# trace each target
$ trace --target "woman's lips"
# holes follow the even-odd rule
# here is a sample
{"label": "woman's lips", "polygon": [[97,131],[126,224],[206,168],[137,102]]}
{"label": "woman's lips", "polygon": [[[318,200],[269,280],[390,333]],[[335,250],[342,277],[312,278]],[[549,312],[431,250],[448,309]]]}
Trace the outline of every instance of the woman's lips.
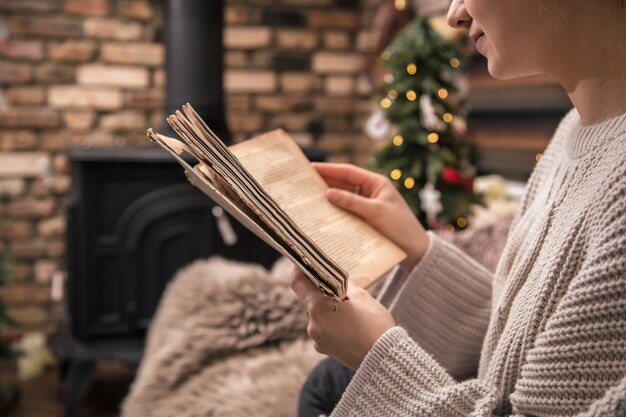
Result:
{"label": "woman's lips", "polygon": [[484,39],[484,33],[482,32],[477,32],[475,33],[471,33],[470,36],[471,40],[475,43],[477,51],[478,50],[480,50],[480,45],[483,43]]}

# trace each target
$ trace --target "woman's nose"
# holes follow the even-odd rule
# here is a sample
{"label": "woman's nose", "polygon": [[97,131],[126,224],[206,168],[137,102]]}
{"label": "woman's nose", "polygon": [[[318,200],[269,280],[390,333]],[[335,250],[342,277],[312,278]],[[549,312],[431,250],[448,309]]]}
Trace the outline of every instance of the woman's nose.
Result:
{"label": "woman's nose", "polygon": [[465,0],[453,0],[448,11],[447,18],[448,25],[453,28],[459,29],[463,28],[467,29],[470,27],[472,19],[467,10],[465,6]]}

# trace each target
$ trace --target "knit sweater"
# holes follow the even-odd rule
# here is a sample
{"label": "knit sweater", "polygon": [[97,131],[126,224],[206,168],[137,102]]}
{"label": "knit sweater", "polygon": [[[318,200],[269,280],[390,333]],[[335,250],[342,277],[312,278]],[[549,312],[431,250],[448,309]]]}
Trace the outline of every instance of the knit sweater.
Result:
{"label": "knit sweater", "polygon": [[[380,337],[365,357],[332,416],[438,416],[626,416],[626,114],[593,126],[582,126],[577,111],[573,109],[563,120],[530,178],[495,274],[491,273],[449,244],[431,234],[430,245],[423,258],[404,280],[399,276],[392,278],[389,308],[399,324]],[[477,376],[462,380],[454,378],[475,371],[478,364]]]}

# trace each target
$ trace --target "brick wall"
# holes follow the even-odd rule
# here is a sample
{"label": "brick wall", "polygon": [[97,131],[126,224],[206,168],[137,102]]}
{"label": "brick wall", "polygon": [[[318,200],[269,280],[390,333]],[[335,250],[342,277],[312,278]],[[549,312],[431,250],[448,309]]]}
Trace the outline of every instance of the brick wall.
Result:
{"label": "brick wall", "polygon": [[[0,220],[0,250],[10,252],[11,283],[0,290],[11,314],[28,330],[51,331],[62,313],[62,304],[51,299],[52,282],[65,274],[65,231],[63,197],[71,182],[68,164],[61,151],[65,147],[114,147],[146,145],[145,128],[162,124],[164,96],[164,47],[154,40],[162,19],[161,1],[139,0],[0,0]],[[237,141],[279,126],[285,129],[303,146],[317,146],[332,151],[331,159],[363,163],[371,143],[362,134],[363,121],[370,111],[369,87],[363,74],[363,59],[355,46],[363,18],[361,0],[227,0],[225,14],[225,78],[227,119]]]}

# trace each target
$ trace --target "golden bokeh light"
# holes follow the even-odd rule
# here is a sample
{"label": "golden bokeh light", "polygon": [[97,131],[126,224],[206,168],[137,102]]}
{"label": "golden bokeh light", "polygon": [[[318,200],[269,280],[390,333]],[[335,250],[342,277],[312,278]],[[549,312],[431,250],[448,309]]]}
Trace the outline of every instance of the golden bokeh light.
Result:
{"label": "golden bokeh light", "polygon": [[390,176],[393,180],[397,180],[401,178],[402,174],[402,171],[399,169],[394,169],[393,171],[392,169]]}
{"label": "golden bokeh light", "polygon": [[459,227],[462,228],[466,227],[467,225],[467,219],[463,217],[459,217],[456,222]]}
{"label": "golden bokeh light", "polygon": [[407,177],[404,182],[404,187],[407,189],[411,189],[413,188],[415,184],[415,180],[413,178],[409,177]]}
{"label": "golden bokeh light", "polygon": [[460,60],[457,58],[452,58],[450,61],[450,63],[451,67],[456,68],[458,68],[460,65]]}
{"label": "golden bokeh light", "polygon": [[438,95],[441,99],[446,99],[448,96],[448,90],[444,88],[440,88],[437,93]]}
{"label": "golden bokeh light", "polygon": [[443,118],[443,121],[447,123],[451,123],[453,120],[454,119],[452,114],[450,113],[445,113],[442,118]]}
{"label": "golden bokeh light", "polygon": [[396,99],[398,95],[397,90],[390,90],[388,93],[388,97],[391,99]]}
{"label": "golden bokeh light", "polygon": [[417,96],[416,92],[412,90],[409,90],[406,94],[406,96],[409,101],[413,101],[416,100]]}
{"label": "golden bokeh light", "polygon": [[381,107],[386,109],[390,107],[392,103],[390,99],[388,98],[384,98],[380,101],[380,105]]}
{"label": "golden bokeh light", "polygon": [[417,70],[417,66],[413,63],[407,65],[407,73],[411,75],[412,75],[416,74]]}
{"label": "golden bokeh light", "polygon": [[437,133],[433,132],[427,136],[427,141],[430,143],[434,143],[438,142],[439,138],[439,136]]}
{"label": "golden bokeh light", "polygon": [[397,135],[393,137],[392,141],[395,146],[400,146],[402,145],[404,140],[402,136],[401,135]]}

